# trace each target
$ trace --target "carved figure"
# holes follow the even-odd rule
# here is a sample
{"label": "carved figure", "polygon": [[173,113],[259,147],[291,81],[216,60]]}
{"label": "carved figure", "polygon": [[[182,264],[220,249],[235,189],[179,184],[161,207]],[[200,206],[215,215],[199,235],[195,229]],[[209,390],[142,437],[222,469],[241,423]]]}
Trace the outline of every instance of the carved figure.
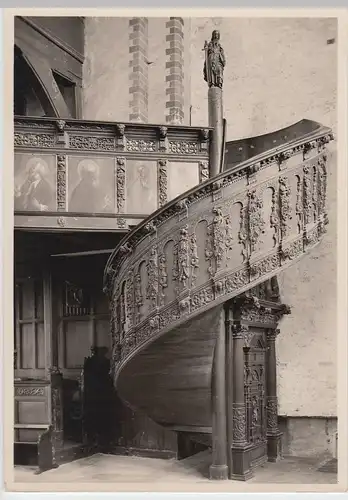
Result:
{"label": "carved figure", "polygon": [[218,30],[213,30],[211,40],[209,43],[205,42],[204,50],[205,50],[204,78],[204,80],[208,82],[209,87],[215,87],[222,88],[223,82],[223,73],[226,62],[224,51],[220,44],[220,34]]}

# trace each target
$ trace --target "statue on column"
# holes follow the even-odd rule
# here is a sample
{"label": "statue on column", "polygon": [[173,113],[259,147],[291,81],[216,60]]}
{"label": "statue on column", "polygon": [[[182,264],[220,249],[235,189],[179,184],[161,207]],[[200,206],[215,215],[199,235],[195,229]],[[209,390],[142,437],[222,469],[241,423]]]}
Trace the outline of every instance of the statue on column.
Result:
{"label": "statue on column", "polygon": [[224,51],[220,44],[220,32],[217,30],[213,30],[211,40],[209,43],[205,42],[204,50],[205,50],[204,76],[204,80],[208,83],[209,87],[215,87],[222,88],[223,82],[223,73],[226,62]]}

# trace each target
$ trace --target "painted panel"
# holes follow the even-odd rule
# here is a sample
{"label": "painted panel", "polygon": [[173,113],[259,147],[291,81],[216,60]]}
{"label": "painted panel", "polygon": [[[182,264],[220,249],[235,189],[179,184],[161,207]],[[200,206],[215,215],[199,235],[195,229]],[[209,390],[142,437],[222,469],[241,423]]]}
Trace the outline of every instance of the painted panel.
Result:
{"label": "painted panel", "polygon": [[15,211],[38,211],[43,212],[56,210],[56,173],[55,156],[51,155],[41,155],[22,153],[16,153],[14,160],[14,207]]}
{"label": "painted panel", "polygon": [[113,158],[99,158],[68,156],[68,193],[67,208],[69,212],[84,213],[110,213],[114,212],[115,206],[115,189],[114,185],[115,173],[115,163]]}
{"label": "painted panel", "polygon": [[170,200],[181,194],[185,192],[189,189],[199,184],[199,169],[197,163],[170,162],[168,168],[168,200]]}
{"label": "painted panel", "polygon": [[144,161],[128,160],[126,164],[126,192],[127,200],[126,204],[128,213],[139,214],[149,214],[157,209],[157,163],[154,161]]}

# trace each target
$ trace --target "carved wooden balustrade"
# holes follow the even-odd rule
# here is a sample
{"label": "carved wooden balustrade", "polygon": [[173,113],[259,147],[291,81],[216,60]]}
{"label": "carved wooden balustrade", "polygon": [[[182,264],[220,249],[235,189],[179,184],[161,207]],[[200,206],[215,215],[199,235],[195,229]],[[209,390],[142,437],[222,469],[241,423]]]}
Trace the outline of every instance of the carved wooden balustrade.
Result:
{"label": "carved wooden balustrade", "polygon": [[312,122],[311,130],[298,139],[293,139],[250,159],[187,191],[158,210],[126,235],[109,259],[105,272],[105,289],[110,296],[112,309],[113,367],[115,384],[124,366],[138,353],[168,331],[176,329],[196,316],[215,307],[275,275],[304,255],[321,241],[327,222],[326,203],[327,157],[326,144],[333,138],[330,129]]}
{"label": "carved wooden balustrade", "polygon": [[137,224],[154,211],[178,195],[208,178],[209,128],[203,129],[193,127],[127,124],[46,118],[16,117],[14,123],[14,149],[15,153],[14,170],[15,191],[14,195],[15,227],[42,227],[52,229],[88,229],[112,231],[124,231]]}

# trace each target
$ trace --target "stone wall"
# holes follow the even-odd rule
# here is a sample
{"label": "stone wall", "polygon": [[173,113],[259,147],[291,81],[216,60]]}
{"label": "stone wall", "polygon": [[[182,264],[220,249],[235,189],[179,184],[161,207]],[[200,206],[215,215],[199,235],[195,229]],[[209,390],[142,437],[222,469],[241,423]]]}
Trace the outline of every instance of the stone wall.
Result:
{"label": "stone wall", "polygon": [[[213,29],[219,29],[227,60],[224,85],[224,113],[228,123],[227,140],[259,135],[277,130],[305,118],[315,120],[336,130],[336,66],[337,43],[326,43],[330,39],[337,38],[335,19],[219,18],[194,18],[170,23],[169,18],[149,18],[148,23],[148,122],[166,123],[168,95],[176,96],[171,101],[174,107],[176,100],[185,112],[179,114],[183,123],[195,125],[204,126],[208,123],[207,87],[203,79],[204,41],[210,38]],[[328,179],[329,228],[325,240],[314,252],[279,277],[283,300],[292,306],[292,315],[282,320],[281,334],[277,339],[280,414],[291,416],[336,416],[336,154],[333,146]],[[86,62],[84,70],[84,117],[89,119],[129,121],[129,79],[130,63],[128,18],[86,18]],[[175,90],[170,90],[169,69],[181,66]],[[176,99],[181,84],[184,99]],[[174,45],[169,48],[171,34]],[[177,57],[171,59],[175,51]]]}

